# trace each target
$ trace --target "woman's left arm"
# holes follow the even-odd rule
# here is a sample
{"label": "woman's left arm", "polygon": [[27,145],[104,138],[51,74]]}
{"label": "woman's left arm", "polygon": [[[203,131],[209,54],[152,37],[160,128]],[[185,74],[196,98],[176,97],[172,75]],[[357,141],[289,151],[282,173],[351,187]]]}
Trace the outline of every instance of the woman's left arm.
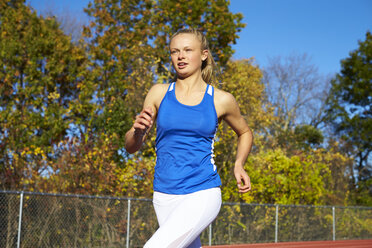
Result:
{"label": "woman's left arm", "polygon": [[251,150],[253,139],[252,131],[251,131],[242,115],[241,116],[240,110],[238,104],[233,96],[229,93],[223,92],[226,94],[223,98],[224,103],[223,106],[224,109],[222,118],[235,132],[238,136],[238,140],[237,149],[236,159],[234,169],[234,174],[237,181],[238,187],[240,193],[245,193],[251,190],[251,186],[250,179],[247,173],[244,169],[244,165],[249,154]]}

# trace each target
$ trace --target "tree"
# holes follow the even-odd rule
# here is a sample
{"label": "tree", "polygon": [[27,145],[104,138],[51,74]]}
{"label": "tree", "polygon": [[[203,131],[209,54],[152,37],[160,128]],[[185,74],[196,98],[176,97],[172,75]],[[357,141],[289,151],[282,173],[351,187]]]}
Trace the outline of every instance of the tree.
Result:
{"label": "tree", "polygon": [[83,111],[78,108],[80,100],[85,101],[78,86],[83,82],[87,59],[84,50],[72,44],[70,38],[63,34],[54,18],[40,18],[24,5],[24,1],[18,1],[0,0],[0,59],[1,63],[0,74],[0,178],[1,188],[14,189],[32,188],[37,177],[47,174],[48,168],[47,163],[53,159],[53,147],[65,137],[73,120],[78,120],[77,115],[84,116]]}
{"label": "tree", "polygon": [[264,82],[268,100],[274,108],[274,113],[277,118],[274,120],[270,129],[274,139],[271,143],[275,146],[278,144],[291,150],[295,147],[299,148],[299,144],[296,140],[302,139],[305,143],[313,145],[321,143],[322,135],[319,129],[323,123],[325,100],[328,94],[329,80],[325,77],[319,74],[318,69],[312,64],[308,55],[305,54],[301,55],[295,54],[284,58],[278,57],[270,58],[268,65],[264,70]]}
{"label": "tree", "polygon": [[349,57],[341,61],[341,71],[332,82],[331,94],[328,99],[328,120],[334,127],[336,135],[350,144],[349,154],[355,159],[355,165],[351,174],[352,185],[357,186],[357,191],[367,190],[372,197],[372,176],[372,172],[370,156],[372,149],[372,54],[372,35],[368,30],[365,41],[359,41],[359,48],[349,53]]}

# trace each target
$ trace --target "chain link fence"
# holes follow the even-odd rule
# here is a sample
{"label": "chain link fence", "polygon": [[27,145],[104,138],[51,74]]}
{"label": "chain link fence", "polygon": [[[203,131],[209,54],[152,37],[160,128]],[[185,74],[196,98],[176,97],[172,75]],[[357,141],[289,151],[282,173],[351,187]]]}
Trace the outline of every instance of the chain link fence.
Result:
{"label": "chain link fence", "polygon": [[[0,191],[0,247],[142,247],[156,230],[158,226],[151,199],[132,199],[128,198],[54,194],[8,191]],[[296,241],[355,239],[372,239],[372,207],[362,207],[303,206],[291,205],[249,204],[235,203],[223,203],[219,216],[201,235],[202,245],[212,245]]]}

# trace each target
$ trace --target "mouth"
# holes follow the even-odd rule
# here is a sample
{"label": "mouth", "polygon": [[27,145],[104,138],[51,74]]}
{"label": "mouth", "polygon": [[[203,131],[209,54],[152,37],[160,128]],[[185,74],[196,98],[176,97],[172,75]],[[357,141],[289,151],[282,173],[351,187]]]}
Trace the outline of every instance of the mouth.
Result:
{"label": "mouth", "polygon": [[181,62],[177,63],[178,68],[181,69],[185,68],[187,65],[188,64],[184,62]]}

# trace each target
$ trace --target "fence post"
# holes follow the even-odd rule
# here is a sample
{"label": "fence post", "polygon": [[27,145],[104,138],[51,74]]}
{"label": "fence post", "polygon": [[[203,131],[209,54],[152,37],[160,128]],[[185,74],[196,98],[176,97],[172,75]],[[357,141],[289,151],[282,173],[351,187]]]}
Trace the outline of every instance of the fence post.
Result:
{"label": "fence post", "polygon": [[130,219],[131,205],[131,201],[129,198],[128,202],[128,206],[127,221],[127,235],[126,244],[126,248],[129,248],[129,244],[130,230]]}
{"label": "fence post", "polygon": [[23,197],[24,195],[23,190],[20,195],[20,199],[19,212],[19,216],[18,231],[17,244],[17,248],[19,248],[20,247],[21,237],[22,216],[23,204]]}
{"label": "fence post", "polygon": [[336,239],[336,230],[335,215],[335,208],[333,205],[332,210],[333,228],[333,241],[337,240]]}
{"label": "fence post", "polygon": [[275,208],[275,243],[279,242],[278,241],[278,206],[276,203]]}
{"label": "fence post", "polygon": [[213,245],[212,244],[212,222],[209,226],[209,246]]}

